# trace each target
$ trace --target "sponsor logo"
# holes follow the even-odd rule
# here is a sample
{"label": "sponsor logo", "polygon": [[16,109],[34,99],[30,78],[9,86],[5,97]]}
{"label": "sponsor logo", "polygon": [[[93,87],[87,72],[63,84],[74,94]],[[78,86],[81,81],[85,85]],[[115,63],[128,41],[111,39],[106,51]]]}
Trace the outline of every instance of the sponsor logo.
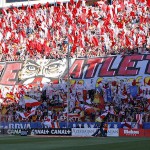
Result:
{"label": "sponsor logo", "polygon": [[70,129],[64,130],[66,129],[52,129],[51,132],[52,135],[70,135],[71,131]]}
{"label": "sponsor logo", "polygon": [[119,130],[117,129],[108,129],[107,134],[107,136],[119,136]]}
{"label": "sponsor logo", "polygon": [[83,129],[84,130],[80,129],[73,129],[72,132],[74,132],[76,134],[88,134],[89,135],[94,133],[96,131],[92,129],[91,130]]}
{"label": "sponsor logo", "polygon": [[118,134],[119,133],[118,130],[108,130],[108,133],[111,134],[116,134],[117,133]]}
{"label": "sponsor logo", "polygon": [[49,130],[39,129],[35,129],[31,130],[31,135],[35,135],[33,134],[38,135],[48,135],[49,134]]}
{"label": "sponsor logo", "polygon": [[19,135],[23,136],[27,136],[28,132],[26,131],[21,131],[21,134]]}
{"label": "sponsor logo", "polygon": [[98,130],[95,128],[72,128],[72,135],[75,136],[91,136]]}
{"label": "sponsor logo", "polygon": [[140,134],[140,132],[139,131],[129,130],[125,130],[123,131],[125,135],[135,136]]}
{"label": "sponsor logo", "polygon": [[31,135],[71,135],[71,129],[34,129],[32,130],[31,131]]}
{"label": "sponsor logo", "polygon": [[14,130],[8,129],[7,132],[7,134],[12,135],[17,135],[21,134],[22,130],[17,130],[19,129]]}
{"label": "sponsor logo", "polygon": [[10,123],[8,128],[11,129],[31,129],[31,127],[30,123],[20,124],[22,123],[16,123],[12,124]]}

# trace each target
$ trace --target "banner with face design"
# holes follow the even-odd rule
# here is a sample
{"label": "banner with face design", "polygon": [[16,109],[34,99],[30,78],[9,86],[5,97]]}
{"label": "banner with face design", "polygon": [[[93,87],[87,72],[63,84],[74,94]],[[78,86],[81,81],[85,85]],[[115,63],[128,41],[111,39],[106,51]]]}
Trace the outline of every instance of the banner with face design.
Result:
{"label": "banner with face design", "polygon": [[23,63],[22,68],[19,72],[18,75],[18,80],[24,83],[25,84],[34,83],[32,82],[37,82],[37,84],[42,83],[50,82],[51,80],[60,78],[64,73],[67,68],[67,63],[66,59],[60,60],[53,60],[45,59],[43,60],[39,60],[35,61],[29,60]]}
{"label": "banner with face design", "polygon": [[[137,83],[142,82],[150,85],[150,54],[145,54],[141,55],[137,54],[138,55],[133,55],[121,56],[121,55],[105,57],[89,58],[90,59],[84,58],[79,58],[75,59],[75,58],[69,60],[69,74],[72,78],[72,80],[82,81],[82,84],[87,84],[92,83],[96,88],[100,82],[107,80],[121,80],[130,81],[136,80]],[[67,63],[68,65],[67,59],[56,60],[46,59],[39,60],[29,60],[22,62],[0,62],[0,85],[13,86],[19,84],[23,84],[27,85],[29,84],[38,85],[40,84],[58,81],[60,78],[64,80],[68,78],[68,68]]]}

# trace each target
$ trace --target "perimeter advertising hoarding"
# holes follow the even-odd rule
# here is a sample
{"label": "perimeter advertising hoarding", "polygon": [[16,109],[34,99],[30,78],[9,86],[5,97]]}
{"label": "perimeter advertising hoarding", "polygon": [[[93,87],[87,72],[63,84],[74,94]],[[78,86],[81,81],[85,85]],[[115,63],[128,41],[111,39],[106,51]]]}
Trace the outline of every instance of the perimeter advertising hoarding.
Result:
{"label": "perimeter advertising hoarding", "polygon": [[[25,129],[0,129],[0,135],[21,135],[21,134],[26,132],[27,133],[23,136],[32,135],[51,135],[68,136],[85,137],[89,137],[97,131],[97,128],[85,128],[87,129],[79,128],[71,128],[73,129],[67,128],[64,128],[60,129]],[[145,130],[143,129],[134,130],[128,129],[117,129],[119,130],[113,129],[109,129],[108,132],[107,136],[110,137],[119,137],[117,136],[126,137],[150,137],[150,130],[146,129]]]}
{"label": "perimeter advertising hoarding", "polygon": [[109,128],[107,132],[107,136],[110,137],[118,137],[119,135],[119,129],[117,129]]}
{"label": "perimeter advertising hoarding", "polygon": [[30,129],[26,130],[22,129],[0,129],[0,135],[20,135],[25,136],[30,135],[31,131],[30,133]]}
{"label": "perimeter advertising hoarding", "polygon": [[26,132],[26,135],[52,135],[67,136],[71,136],[72,134],[71,129],[69,128],[63,128],[55,129],[57,128],[51,129],[53,128],[42,129],[42,128],[40,129],[25,129],[27,130],[23,129],[1,129],[0,132],[1,135],[22,135],[22,133],[24,133],[23,135],[25,135]]}
{"label": "perimeter advertising hoarding", "polygon": [[57,128],[54,129],[50,128],[48,129],[32,129],[31,131],[31,135],[60,135],[61,136],[62,135],[67,136],[71,136],[72,134],[71,133],[71,129],[69,128],[61,128],[55,129]]}
{"label": "perimeter advertising hoarding", "polygon": [[[72,128],[72,136],[83,137],[88,137],[93,136],[98,129],[99,128]],[[118,137],[119,135],[119,129],[108,129],[107,136],[112,137]]]}
{"label": "perimeter advertising hoarding", "polygon": [[150,137],[150,129],[145,129],[145,137]]}
{"label": "perimeter advertising hoarding", "polygon": [[119,136],[122,136],[125,137],[123,136],[128,137],[144,137],[145,135],[144,131],[145,133],[144,129],[119,129]]}
{"label": "perimeter advertising hoarding", "polygon": [[93,135],[97,130],[97,128],[72,128],[72,136],[83,137],[89,137]]}

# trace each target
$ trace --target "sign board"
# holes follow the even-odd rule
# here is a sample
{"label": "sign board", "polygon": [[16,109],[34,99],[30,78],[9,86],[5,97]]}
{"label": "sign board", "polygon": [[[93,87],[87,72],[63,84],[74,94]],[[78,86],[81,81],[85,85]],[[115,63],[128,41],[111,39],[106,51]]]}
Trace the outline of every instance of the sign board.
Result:
{"label": "sign board", "polygon": [[72,136],[83,137],[89,137],[93,135],[97,130],[97,128],[72,128]]}
{"label": "sign board", "polygon": [[31,135],[59,135],[62,136],[60,135],[67,136],[71,136],[71,129],[69,128],[64,128],[54,129],[48,128],[50,129],[32,129],[31,131]]}
{"label": "sign board", "polygon": [[118,137],[119,135],[119,129],[108,128],[107,135],[109,137]]}
{"label": "sign board", "polygon": [[144,137],[144,129],[119,129],[119,136],[132,137]]}

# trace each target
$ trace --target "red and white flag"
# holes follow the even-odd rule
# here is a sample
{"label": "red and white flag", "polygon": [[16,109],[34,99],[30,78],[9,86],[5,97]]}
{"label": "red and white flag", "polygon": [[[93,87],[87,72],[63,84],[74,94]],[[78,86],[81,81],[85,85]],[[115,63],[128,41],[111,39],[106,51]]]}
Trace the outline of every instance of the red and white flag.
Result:
{"label": "red and white flag", "polygon": [[38,106],[42,103],[30,97],[26,96],[24,96],[24,99],[23,97],[25,104],[25,106],[28,107],[33,107]]}
{"label": "red and white flag", "polygon": [[125,121],[120,123],[122,124],[122,128],[124,128],[128,129],[129,128],[130,130],[131,126],[131,122],[127,122],[125,118]]}
{"label": "red and white flag", "polygon": [[142,122],[143,114],[136,114],[136,118],[137,122],[140,127],[141,129],[142,127]]}
{"label": "red and white flag", "polygon": [[51,116],[46,117],[44,120],[44,124],[43,122],[44,126],[45,126],[49,128],[52,128],[52,121]]}
{"label": "red and white flag", "polygon": [[108,115],[108,111],[107,111],[103,113],[95,120],[98,122],[102,122],[103,119]]}
{"label": "red and white flag", "polygon": [[16,111],[16,113],[17,113],[23,118],[27,118],[33,115],[35,115],[36,109],[36,107],[33,107],[30,112],[24,112]]}
{"label": "red and white flag", "polygon": [[59,122],[57,120],[56,122],[52,122],[52,128],[60,128]]}
{"label": "red and white flag", "polygon": [[107,116],[108,112],[103,112],[105,113],[101,114],[100,118],[103,119]]}

